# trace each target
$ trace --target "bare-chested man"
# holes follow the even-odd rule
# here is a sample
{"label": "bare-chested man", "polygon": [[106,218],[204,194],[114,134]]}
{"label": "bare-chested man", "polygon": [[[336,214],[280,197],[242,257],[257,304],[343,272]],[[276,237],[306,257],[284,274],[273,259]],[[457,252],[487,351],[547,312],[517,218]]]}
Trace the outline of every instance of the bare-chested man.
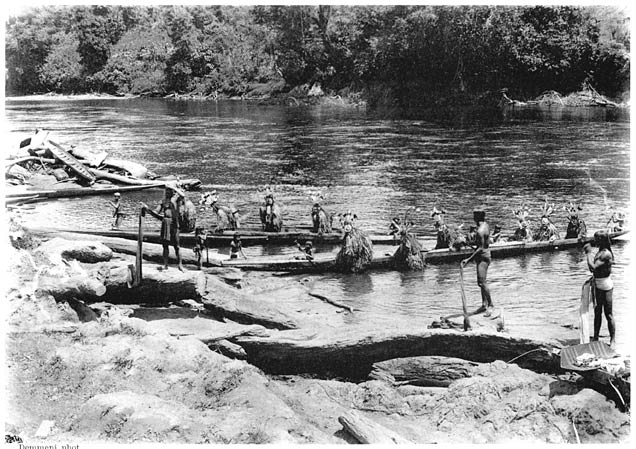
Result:
{"label": "bare-chested man", "polygon": [[477,277],[477,283],[480,287],[482,299],[482,305],[476,313],[485,312],[483,316],[491,316],[493,307],[489,285],[487,279],[487,273],[491,260],[491,255],[489,247],[490,241],[490,232],[489,227],[485,219],[485,211],[480,208],[476,208],[473,213],[477,228],[475,239],[476,249],[469,258],[462,260],[461,264],[462,268],[474,259],[476,265]]}

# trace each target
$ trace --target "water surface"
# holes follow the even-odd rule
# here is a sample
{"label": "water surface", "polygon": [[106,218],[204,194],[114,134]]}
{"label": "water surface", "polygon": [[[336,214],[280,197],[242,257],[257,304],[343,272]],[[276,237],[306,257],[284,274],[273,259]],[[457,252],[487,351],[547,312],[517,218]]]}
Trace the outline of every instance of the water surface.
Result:
{"label": "water surface", "polygon": [[[567,221],[562,207],[570,201],[583,202],[582,216],[591,230],[604,227],[613,209],[627,210],[630,203],[630,149],[629,120],[598,108],[509,111],[500,123],[490,126],[442,126],[427,121],[386,119],[361,111],[322,107],[295,107],[265,106],[236,102],[172,101],[149,99],[128,100],[7,101],[6,112],[11,141],[18,142],[36,128],[49,130],[58,142],[134,160],[157,173],[200,178],[204,190],[217,189],[222,203],[234,203],[244,215],[245,227],[258,226],[258,206],[268,185],[283,206],[286,226],[308,225],[313,195],[321,194],[326,209],[339,213],[349,210],[358,215],[360,226],[371,233],[386,233],[389,218],[400,215],[410,206],[419,207],[415,231],[426,240],[435,237],[429,212],[434,206],[445,208],[448,222],[471,224],[473,206],[484,205],[489,223],[502,225],[504,233],[512,233],[517,223],[510,210],[524,203],[530,206],[533,219],[538,220],[539,208],[546,197],[559,207],[552,220],[564,234]],[[332,274],[315,277],[322,291],[361,310],[349,316],[347,321],[381,326],[420,323],[424,326],[441,315],[460,310],[459,270],[456,265],[429,266],[423,273],[377,272],[359,275]],[[505,307],[508,325],[534,327],[538,336],[546,329],[576,324],[580,286],[588,274],[581,250],[571,250],[494,260],[489,273],[495,303]],[[52,225],[106,229],[111,225],[107,198],[68,199],[37,206],[28,219]],[[626,341],[630,258],[629,244],[615,246],[615,313],[619,324],[618,341]],[[133,215],[140,201],[156,204],[162,195],[158,190],[124,195],[124,208]],[[466,272],[466,295],[476,308],[480,300],[472,266]],[[213,226],[213,216],[204,211],[198,220]],[[248,256],[263,253],[262,247],[247,248]],[[275,253],[294,252],[293,248],[276,248]],[[135,222],[132,216],[124,226],[133,227]]]}

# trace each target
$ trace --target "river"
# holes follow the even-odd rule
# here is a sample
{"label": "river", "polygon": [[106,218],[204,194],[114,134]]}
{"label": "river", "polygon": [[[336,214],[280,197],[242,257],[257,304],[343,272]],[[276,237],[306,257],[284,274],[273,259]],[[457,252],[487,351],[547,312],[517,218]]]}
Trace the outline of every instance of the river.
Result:
{"label": "river", "polygon": [[[421,210],[414,216],[417,234],[432,241],[434,234],[430,213],[433,206],[446,209],[448,223],[471,225],[473,206],[484,205],[489,223],[502,225],[504,235],[512,233],[517,223],[510,209],[527,203],[536,222],[544,198],[558,205],[553,220],[563,235],[567,223],[562,207],[571,201],[581,201],[589,231],[603,228],[614,209],[628,212],[630,205],[630,119],[599,109],[510,110],[497,124],[450,126],[415,120],[386,119],[360,110],[321,106],[301,107],[266,106],[241,102],[176,101],[156,99],[43,100],[6,102],[5,113],[10,142],[17,142],[37,128],[48,130],[56,141],[137,161],[156,173],[200,178],[204,191],[217,189],[221,203],[232,203],[244,214],[244,227],[258,226],[258,207],[268,186],[283,206],[286,226],[308,225],[313,195],[321,195],[326,210],[341,213],[349,210],[358,215],[359,226],[371,233],[386,233],[389,218],[403,214],[407,207],[414,206]],[[582,252],[577,249],[493,260],[489,275],[494,303],[505,308],[507,326],[534,326],[538,337],[548,327],[565,327],[578,324],[578,300],[582,283],[588,274]],[[331,274],[315,277],[325,293],[360,310],[347,318],[353,324],[360,322],[379,326],[418,322],[425,325],[442,315],[460,310],[459,271],[457,265],[439,265],[417,273],[377,272],[358,275]],[[95,197],[43,203],[26,215],[28,220],[50,225],[108,229],[111,215],[105,199]],[[629,307],[630,243],[615,244],[614,295],[618,346],[629,342]],[[123,196],[124,209],[133,215],[139,201],[158,203],[161,191],[147,191]],[[476,307],[480,301],[472,266],[468,268],[466,290],[469,302]],[[248,256],[270,251],[259,247],[245,248]],[[199,219],[205,224],[214,222],[210,212],[203,213]],[[134,226],[134,217],[127,218],[124,227]],[[604,321],[601,336],[608,335]],[[274,252],[294,252],[293,247]]]}

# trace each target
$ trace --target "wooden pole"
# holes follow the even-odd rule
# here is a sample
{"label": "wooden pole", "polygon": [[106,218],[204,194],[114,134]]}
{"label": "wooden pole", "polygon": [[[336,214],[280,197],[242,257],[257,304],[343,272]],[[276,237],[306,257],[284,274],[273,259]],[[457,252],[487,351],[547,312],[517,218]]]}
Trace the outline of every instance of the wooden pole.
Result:
{"label": "wooden pole", "polygon": [[130,288],[134,288],[141,285],[143,275],[142,271],[143,255],[143,230],[145,222],[144,218],[145,216],[145,209],[143,206],[140,211],[138,225],[138,233],[136,253],[136,258],[135,262],[134,271],[130,270],[131,271],[132,283],[127,284]]}
{"label": "wooden pole", "polygon": [[463,267],[460,263],[460,279],[461,295],[463,311],[463,315],[464,319],[463,322],[464,332],[471,328],[468,310],[467,307],[467,303],[464,288],[463,271]]}
{"label": "wooden pole", "polygon": [[140,212],[139,218],[138,239],[137,245],[136,264],[136,285],[140,284],[142,280],[143,249],[143,239],[145,219],[145,208],[142,208]]}

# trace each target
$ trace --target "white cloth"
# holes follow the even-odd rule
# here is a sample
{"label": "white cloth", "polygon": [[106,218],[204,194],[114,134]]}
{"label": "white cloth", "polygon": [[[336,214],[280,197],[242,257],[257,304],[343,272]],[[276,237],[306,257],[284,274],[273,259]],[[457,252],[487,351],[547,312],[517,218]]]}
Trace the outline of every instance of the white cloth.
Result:
{"label": "white cloth", "polygon": [[590,339],[590,304],[594,304],[594,288],[595,280],[593,276],[592,276],[584,282],[582,289],[581,300],[579,312],[579,318],[580,344],[589,343]]}
{"label": "white cloth", "polygon": [[613,282],[611,276],[609,276],[605,278],[595,278],[596,288],[600,290],[607,291],[612,290],[613,288]]}

